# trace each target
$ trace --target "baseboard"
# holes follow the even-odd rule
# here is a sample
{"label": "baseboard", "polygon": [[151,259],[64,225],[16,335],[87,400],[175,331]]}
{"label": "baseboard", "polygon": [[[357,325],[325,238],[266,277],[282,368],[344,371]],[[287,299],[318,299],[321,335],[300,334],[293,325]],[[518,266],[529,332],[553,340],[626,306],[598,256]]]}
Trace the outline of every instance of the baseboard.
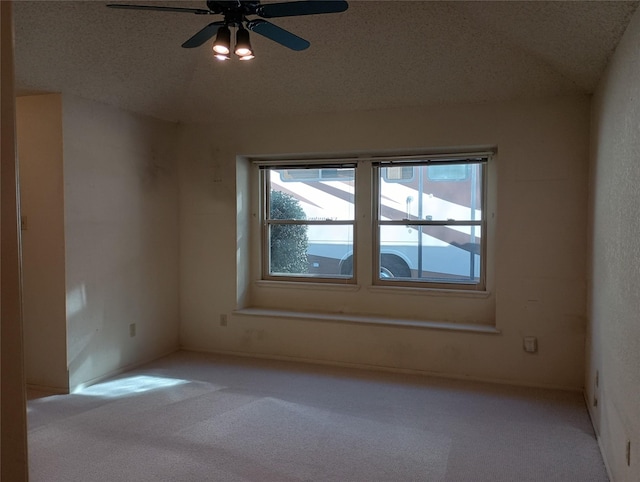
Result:
{"label": "baseboard", "polygon": [[594,432],[600,453],[603,460],[608,477],[610,481],[614,481],[613,475],[608,462],[596,424],[594,422],[594,415],[592,411],[592,407],[589,401],[589,397],[587,391],[583,389],[583,396],[588,415]]}
{"label": "baseboard", "polygon": [[338,361],[316,359],[300,357],[248,352],[242,352],[223,350],[216,350],[200,347],[182,345],[180,349],[186,351],[260,359],[282,361],[339,367],[391,373],[396,373],[446,379],[461,380],[495,384],[502,385],[549,389],[576,392],[582,392],[584,387],[570,387],[551,384],[539,384],[526,382],[485,377],[478,377],[416,369],[410,369],[367,364]]}
{"label": "baseboard", "polygon": [[121,374],[128,371],[133,370],[139,367],[163,357],[167,356],[181,349],[178,347],[151,357],[129,365],[124,366],[89,380],[83,382],[75,386],[69,393],[75,393],[90,386],[101,382],[107,379]]}
{"label": "baseboard", "polygon": [[603,460],[608,477],[610,481],[614,481],[614,479],[606,456],[602,445],[600,436],[596,433],[596,440]]}
{"label": "baseboard", "polygon": [[54,395],[64,395],[69,394],[69,389],[61,387],[54,387],[50,386],[27,383],[26,382],[25,386],[27,390],[32,390],[34,391],[48,393]]}

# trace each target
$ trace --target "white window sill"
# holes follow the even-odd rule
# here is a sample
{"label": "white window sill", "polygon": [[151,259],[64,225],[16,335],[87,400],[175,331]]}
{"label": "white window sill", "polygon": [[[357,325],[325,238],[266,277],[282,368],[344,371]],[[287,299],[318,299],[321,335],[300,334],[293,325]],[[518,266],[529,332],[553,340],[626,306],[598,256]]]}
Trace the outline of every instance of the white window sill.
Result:
{"label": "white window sill", "polygon": [[474,324],[406,319],[397,318],[379,317],[368,315],[355,315],[339,313],[331,313],[297,312],[285,310],[254,308],[243,308],[232,312],[233,317],[254,317],[288,319],[296,319],[300,320],[373,325],[417,328],[463,332],[485,334],[501,334],[500,330],[493,326]]}

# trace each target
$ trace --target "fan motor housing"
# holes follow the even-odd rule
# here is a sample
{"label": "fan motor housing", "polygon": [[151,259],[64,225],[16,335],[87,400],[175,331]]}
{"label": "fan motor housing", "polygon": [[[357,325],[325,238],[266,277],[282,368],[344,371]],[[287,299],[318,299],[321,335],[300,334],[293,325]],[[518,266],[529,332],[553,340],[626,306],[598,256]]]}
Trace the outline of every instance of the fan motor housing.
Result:
{"label": "fan motor housing", "polygon": [[259,6],[260,2],[255,0],[242,0],[238,1],[228,0],[206,0],[207,8],[216,14],[221,14],[225,16],[225,18],[229,17],[233,18],[239,16],[241,19],[243,16],[255,14]]}

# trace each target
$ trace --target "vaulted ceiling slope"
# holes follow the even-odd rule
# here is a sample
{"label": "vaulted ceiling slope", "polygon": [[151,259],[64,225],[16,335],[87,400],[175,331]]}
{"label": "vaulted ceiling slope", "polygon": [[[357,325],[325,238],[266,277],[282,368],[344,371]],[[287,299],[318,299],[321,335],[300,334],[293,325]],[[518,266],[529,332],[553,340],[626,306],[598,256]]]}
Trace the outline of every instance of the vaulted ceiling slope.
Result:
{"label": "vaulted ceiling slope", "polygon": [[[103,1],[41,1],[18,0],[15,5],[16,81],[20,94],[39,92],[69,93],[167,120],[189,123],[352,110],[365,110],[460,102],[477,102],[585,93],[592,92],[639,2],[581,1],[554,2],[538,1],[491,2],[487,1],[392,1],[350,0],[346,13],[273,19],[273,23],[311,41],[311,48],[296,53],[254,33],[251,38],[256,58],[249,62],[213,60],[210,44],[194,49],[182,49],[180,44],[217,17],[177,13],[108,9]],[[205,0],[170,2],[129,1],[125,2],[205,8]]]}

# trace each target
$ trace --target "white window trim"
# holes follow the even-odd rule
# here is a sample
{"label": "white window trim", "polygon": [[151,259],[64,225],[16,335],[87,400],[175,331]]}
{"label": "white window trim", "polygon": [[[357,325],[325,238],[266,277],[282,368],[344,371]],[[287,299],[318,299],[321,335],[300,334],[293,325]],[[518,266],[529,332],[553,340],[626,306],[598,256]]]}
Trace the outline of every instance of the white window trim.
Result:
{"label": "white window trim", "polygon": [[[415,166],[442,165],[449,162],[456,165],[465,164],[482,164],[482,196],[481,205],[482,219],[472,223],[480,227],[481,233],[480,274],[479,282],[475,283],[467,282],[442,282],[410,280],[405,281],[395,280],[385,280],[373,275],[373,284],[379,286],[412,288],[417,290],[426,289],[442,291],[477,291],[486,292],[487,254],[487,213],[486,209],[488,197],[488,165],[494,153],[489,152],[481,154],[477,153],[469,154],[430,156],[425,156],[430,161],[409,162],[412,158],[408,159],[400,158],[396,161],[392,161],[388,163],[376,162],[378,168],[387,167],[393,165],[410,165]],[[404,221],[379,221],[379,177],[371,173],[374,187],[374,191],[371,196],[374,212],[372,223],[374,253],[373,254],[373,265],[377,267],[379,257],[381,256],[379,234],[381,225],[405,225]],[[470,225],[471,221],[424,221],[416,220],[410,225],[435,226]]]}
{"label": "white window trim", "polygon": [[[305,167],[312,166],[320,168],[328,167],[353,168],[356,182],[358,177],[357,172],[357,163],[352,160],[342,160],[327,159],[323,160],[281,161],[272,161],[265,163],[257,163],[260,169],[260,208],[261,242],[260,250],[261,254],[261,281],[288,282],[304,284],[317,283],[336,284],[356,284],[357,277],[355,269],[351,277],[329,276],[289,276],[281,274],[275,275],[270,274],[269,257],[266,252],[269,244],[269,225],[279,224],[328,225],[339,225],[352,226],[353,232],[353,251],[356,252],[358,222],[357,221],[358,201],[354,201],[354,216],[352,220],[330,221],[314,221],[278,222],[268,221],[268,215],[267,211],[269,202],[262,202],[269,199],[267,188],[267,178],[263,172],[278,167]],[[359,191],[355,189],[356,195]]]}
{"label": "white window trim", "polygon": [[[319,313],[340,321],[347,310],[355,316],[369,317],[368,313],[373,313],[382,318],[395,320],[393,324],[412,326],[423,323],[428,327],[430,323],[479,326],[495,326],[495,276],[496,272],[495,239],[497,216],[497,168],[498,158],[497,149],[492,146],[478,149],[462,150],[443,150],[427,156],[451,157],[455,151],[455,156],[489,156],[485,178],[486,203],[483,207],[486,223],[486,249],[485,290],[458,290],[453,286],[442,289],[425,287],[383,286],[372,284],[371,251],[360,249],[356,266],[358,278],[356,284],[349,284],[337,279],[328,282],[273,280],[263,280],[261,270],[261,245],[262,227],[259,220],[260,199],[259,165],[285,165],[302,160],[311,163],[326,163],[328,159],[335,161],[377,161],[381,159],[398,159],[398,155],[340,155],[318,159],[297,155],[293,156],[242,157],[249,167],[247,179],[252,208],[251,223],[250,263],[239,309],[256,309],[268,312]],[[372,231],[372,213],[358,213],[355,236],[370,238]],[[371,190],[371,178],[360,175],[358,179],[357,192],[363,195],[365,190]],[[421,159],[427,155],[412,155],[401,157]],[[457,303],[460,299],[465,299],[464,303]]]}
{"label": "white window trim", "polygon": [[321,322],[381,326],[395,326],[469,333],[495,335],[502,334],[501,330],[492,325],[460,323],[441,321],[427,321],[413,320],[389,317],[382,317],[363,315],[338,314],[309,312],[299,312],[283,310],[252,308],[235,309],[231,314],[235,317],[244,317],[283,320],[317,321]]}
{"label": "white window trim", "polygon": [[[426,153],[415,155],[385,155],[350,157],[304,158],[255,159],[251,161],[260,171],[283,167],[355,167],[355,206],[354,222],[335,222],[339,224],[350,224],[354,225],[353,244],[353,276],[349,278],[342,278],[338,276],[299,276],[269,275],[268,257],[264,253],[267,245],[266,205],[261,201],[265,199],[266,182],[261,173],[259,182],[260,188],[261,258],[260,281],[324,284],[361,284],[361,279],[371,279],[374,286],[405,287],[420,290],[487,291],[487,216],[488,166],[495,153],[494,149],[484,151]],[[482,162],[482,220],[476,224],[481,228],[481,276],[478,283],[421,281],[415,280],[396,280],[384,281],[374,274],[374,268],[378,265],[380,253],[377,211],[379,182],[374,177],[374,165],[382,167],[390,165],[440,165],[450,162],[456,164]],[[357,243],[359,239],[373,239],[372,248],[368,243]],[[372,209],[360,209],[365,205]]]}

